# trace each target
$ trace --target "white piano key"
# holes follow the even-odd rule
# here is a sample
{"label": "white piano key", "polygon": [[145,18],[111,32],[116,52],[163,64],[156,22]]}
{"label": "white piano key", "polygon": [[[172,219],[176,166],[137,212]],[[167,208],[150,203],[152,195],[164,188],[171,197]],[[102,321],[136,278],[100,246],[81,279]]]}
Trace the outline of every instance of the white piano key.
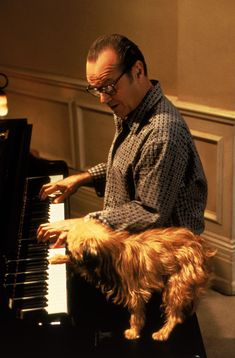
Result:
{"label": "white piano key", "polygon": [[[59,221],[60,220],[64,220],[65,218],[65,207],[64,203],[55,204],[51,203],[50,205],[49,212],[49,222]],[[55,182],[63,179],[63,175],[54,175],[49,177],[51,182]]]}
{"label": "white piano key", "polygon": [[[68,313],[67,302],[67,285],[66,264],[59,264],[55,265],[49,264],[47,272],[48,272],[48,281],[47,279],[48,287],[48,292],[47,296],[48,302],[46,310],[48,314],[61,313]],[[55,204],[51,203],[49,210],[49,221],[52,222],[66,219],[65,218],[65,208],[64,203]],[[65,254],[65,248],[56,248],[54,249],[50,248],[48,254],[48,259],[53,256],[57,254]],[[51,176],[50,179],[52,181],[56,181],[61,180],[64,176],[60,176]]]}
{"label": "white piano key", "polygon": [[[48,302],[46,310],[49,314],[58,313],[68,313],[67,302],[67,288],[66,281],[67,283],[66,270],[66,264],[59,264],[55,265],[49,264],[48,271],[48,292],[47,296]],[[49,253],[48,258],[49,258],[57,254],[65,255],[65,248],[58,248],[54,249],[49,249]]]}
{"label": "white piano key", "polygon": [[49,221],[52,222],[62,220],[66,219],[65,218],[65,212],[64,203],[55,204],[51,203],[50,205],[49,214]]}

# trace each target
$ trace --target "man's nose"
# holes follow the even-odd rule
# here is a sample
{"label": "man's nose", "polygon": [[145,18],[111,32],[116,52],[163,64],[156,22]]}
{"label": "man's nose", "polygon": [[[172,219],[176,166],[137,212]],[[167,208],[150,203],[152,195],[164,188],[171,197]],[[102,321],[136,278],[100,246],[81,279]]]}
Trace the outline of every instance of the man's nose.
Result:
{"label": "man's nose", "polygon": [[108,103],[110,100],[110,95],[109,95],[105,93],[101,92],[100,95],[100,103]]}

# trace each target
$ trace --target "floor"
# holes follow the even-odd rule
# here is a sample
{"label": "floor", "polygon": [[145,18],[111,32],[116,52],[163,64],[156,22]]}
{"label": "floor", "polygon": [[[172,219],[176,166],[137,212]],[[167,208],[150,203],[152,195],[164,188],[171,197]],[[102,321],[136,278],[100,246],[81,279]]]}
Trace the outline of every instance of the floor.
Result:
{"label": "floor", "polygon": [[205,296],[200,303],[197,311],[197,315],[203,339],[208,358],[235,358],[235,296],[227,296],[211,289],[206,292]]}

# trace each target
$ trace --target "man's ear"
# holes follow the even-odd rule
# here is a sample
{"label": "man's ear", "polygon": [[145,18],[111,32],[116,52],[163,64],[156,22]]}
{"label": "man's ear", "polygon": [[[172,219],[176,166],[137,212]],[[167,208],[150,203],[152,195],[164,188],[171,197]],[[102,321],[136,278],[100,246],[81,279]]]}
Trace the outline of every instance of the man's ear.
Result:
{"label": "man's ear", "polygon": [[138,78],[144,73],[143,63],[139,60],[137,60],[133,67],[133,75]]}

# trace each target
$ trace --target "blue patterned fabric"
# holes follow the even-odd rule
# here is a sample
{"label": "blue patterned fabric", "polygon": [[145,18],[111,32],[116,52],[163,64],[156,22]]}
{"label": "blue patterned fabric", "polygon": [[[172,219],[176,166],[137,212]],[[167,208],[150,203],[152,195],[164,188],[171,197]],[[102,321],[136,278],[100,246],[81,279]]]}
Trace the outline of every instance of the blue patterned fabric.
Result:
{"label": "blue patterned fabric", "polygon": [[204,229],[204,213],[207,197],[207,182],[199,156],[187,125],[177,109],[163,94],[158,81],[152,81],[154,86],[147,94],[139,106],[124,120],[114,116],[116,132],[108,157],[107,163],[99,164],[88,170],[93,177],[96,191],[99,196],[104,196],[104,207],[102,211],[90,213],[89,217],[94,218],[117,230],[127,230],[131,232],[141,231],[153,227],[181,226],[187,227],[199,235]]}

